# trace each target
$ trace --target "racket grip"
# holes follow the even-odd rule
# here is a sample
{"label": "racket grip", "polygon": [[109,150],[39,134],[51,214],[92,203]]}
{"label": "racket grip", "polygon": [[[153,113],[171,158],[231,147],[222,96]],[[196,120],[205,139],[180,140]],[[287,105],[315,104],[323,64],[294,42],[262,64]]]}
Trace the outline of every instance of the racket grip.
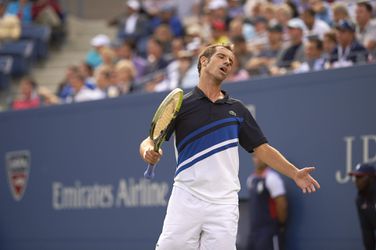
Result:
{"label": "racket grip", "polygon": [[144,177],[148,179],[153,179],[155,175],[155,166],[157,165],[148,164],[148,166],[145,172],[144,173]]}

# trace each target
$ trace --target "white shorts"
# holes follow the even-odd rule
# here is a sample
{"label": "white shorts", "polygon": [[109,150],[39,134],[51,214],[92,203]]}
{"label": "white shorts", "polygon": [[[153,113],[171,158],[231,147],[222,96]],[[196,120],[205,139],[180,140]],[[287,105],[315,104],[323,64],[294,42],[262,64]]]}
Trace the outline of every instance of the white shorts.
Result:
{"label": "white shorts", "polygon": [[155,249],[160,250],[236,250],[236,239],[239,214],[238,205],[231,205],[213,204],[199,199],[188,192],[178,187],[174,187],[168,204],[167,213],[164,222],[163,229]]}

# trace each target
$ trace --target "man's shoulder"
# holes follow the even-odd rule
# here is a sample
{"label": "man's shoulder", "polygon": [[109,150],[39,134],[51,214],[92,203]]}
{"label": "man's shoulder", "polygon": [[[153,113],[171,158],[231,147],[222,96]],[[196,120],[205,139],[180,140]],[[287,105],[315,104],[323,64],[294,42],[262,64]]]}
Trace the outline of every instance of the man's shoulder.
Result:
{"label": "man's shoulder", "polygon": [[225,102],[228,104],[232,105],[236,110],[241,111],[244,115],[244,112],[247,112],[248,114],[248,109],[246,105],[242,100],[229,96],[227,101]]}

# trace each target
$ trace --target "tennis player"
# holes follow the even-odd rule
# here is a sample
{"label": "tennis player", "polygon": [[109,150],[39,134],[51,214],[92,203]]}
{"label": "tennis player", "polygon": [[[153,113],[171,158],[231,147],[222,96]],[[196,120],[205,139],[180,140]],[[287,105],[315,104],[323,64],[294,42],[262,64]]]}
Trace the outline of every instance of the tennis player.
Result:
{"label": "tennis player", "polygon": [[[297,186],[305,193],[310,193],[321,187],[310,174],[316,168],[310,167],[299,169],[284,158],[276,149],[269,145],[267,139],[246,107],[239,101],[230,97],[225,91],[221,90],[221,84],[230,73],[235,58],[231,46],[217,44],[206,47],[199,55],[198,69],[200,77],[197,87],[184,96],[183,103],[171,130],[167,136],[167,140],[174,132],[177,155],[177,165],[172,193],[169,202],[162,232],[156,246],[157,250],[207,250],[217,249],[228,250],[235,249],[239,213],[238,208],[238,193],[240,186],[238,175],[239,166],[238,151],[239,144],[247,151],[254,154],[262,161],[276,170],[294,180]],[[157,152],[153,150],[153,141],[148,137],[140,145],[140,155],[147,163],[156,164],[162,155],[162,151]]]}

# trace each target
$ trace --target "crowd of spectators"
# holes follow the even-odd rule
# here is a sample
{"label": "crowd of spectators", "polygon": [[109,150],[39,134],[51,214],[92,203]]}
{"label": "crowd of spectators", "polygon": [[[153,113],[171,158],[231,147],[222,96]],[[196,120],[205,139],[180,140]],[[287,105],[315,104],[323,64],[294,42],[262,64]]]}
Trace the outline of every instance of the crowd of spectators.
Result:
{"label": "crowd of spectators", "polygon": [[35,24],[47,27],[51,29],[51,39],[61,40],[64,27],[64,14],[62,9],[57,0],[16,0],[12,1],[8,0],[0,0],[0,44],[9,41],[15,41],[20,38],[22,25]]}
{"label": "crowd of spectators", "polygon": [[[32,69],[31,64],[46,59],[50,46],[57,47],[61,46],[64,40],[66,34],[65,15],[58,1],[56,0],[0,0],[0,61],[3,62],[0,66],[0,92],[9,88],[10,77],[15,79],[32,73]],[[10,100],[8,100],[9,108],[14,109],[25,109],[38,107],[45,104],[60,103],[57,97],[44,88],[38,88],[37,83],[27,75],[19,81],[18,94]]]}
{"label": "crowd of spectators", "polygon": [[190,1],[174,0],[129,0],[124,2],[122,13],[108,21],[108,26],[115,26],[118,32],[116,37],[108,37],[100,33],[91,39],[92,48],[83,61],[69,67],[66,71],[66,77],[61,83],[55,95],[47,96],[48,103],[69,103],[108,98],[139,91],[152,92],[169,90],[177,87],[190,88],[196,85],[198,80],[197,64],[199,49],[211,43],[233,43],[236,57],[231,75],[226,79],[227,83],[256,78],[308,72],[375,62],[376,54],[376,34],[375,3],[371,1],[297,0],[284,1],[280,0],[194,0]]}

